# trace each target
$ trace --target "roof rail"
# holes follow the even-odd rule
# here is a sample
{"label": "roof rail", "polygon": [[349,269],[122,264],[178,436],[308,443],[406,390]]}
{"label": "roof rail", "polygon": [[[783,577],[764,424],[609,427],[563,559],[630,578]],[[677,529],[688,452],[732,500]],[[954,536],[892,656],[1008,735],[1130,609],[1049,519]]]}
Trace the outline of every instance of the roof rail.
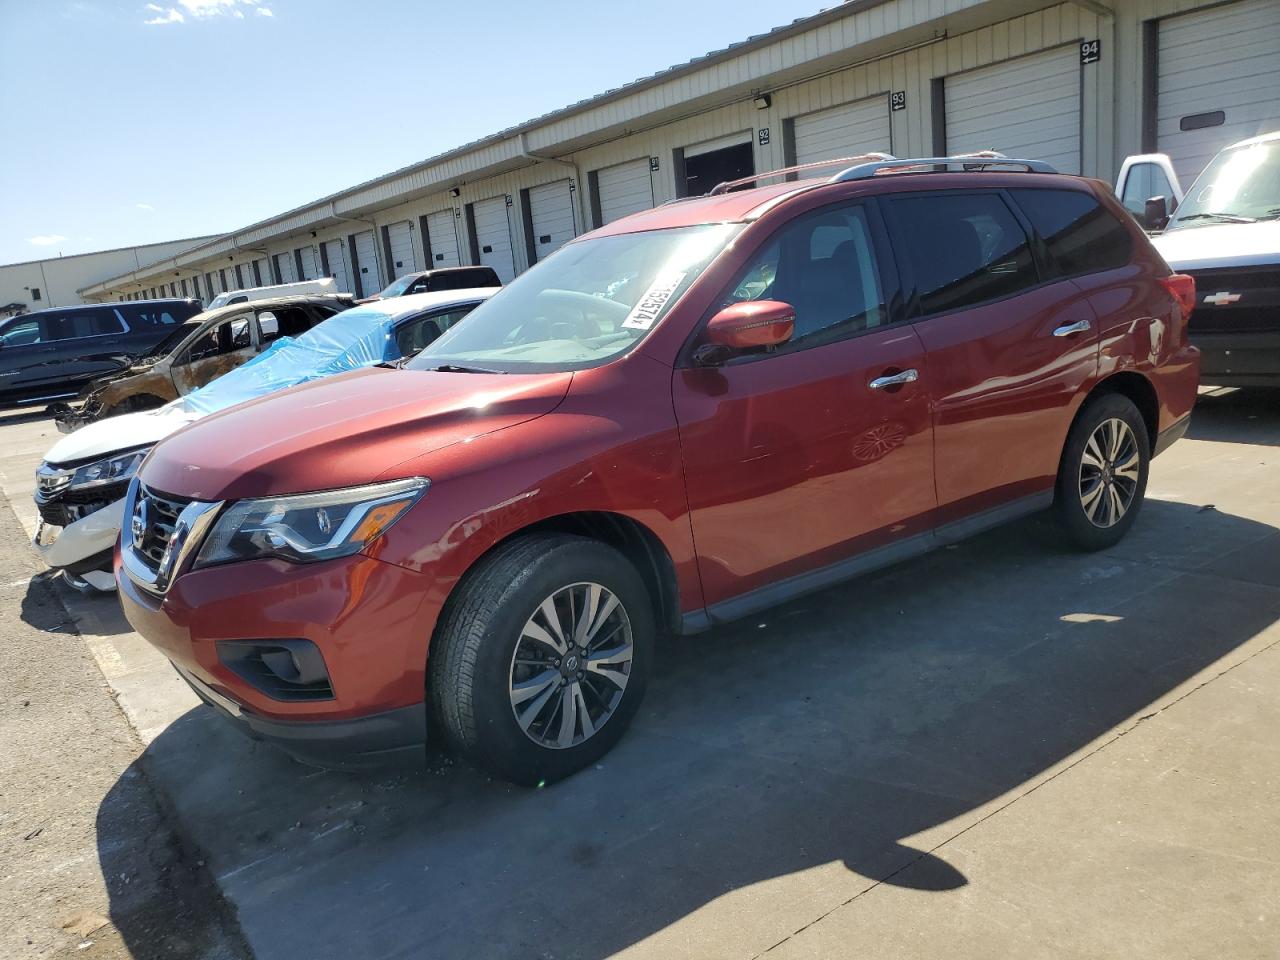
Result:
{"label": "roof rail", "polygon": [[721,195],[735,188],[776,176],[782,176],[804,171],[848,164],[892,161],[896,158],[884,153],[868,153],[865,154],[795,165],[761,173],[738,179],[719,183],[708,192],[707,196]]}
{"label": "roof rail", "polygon": [[831,177],[829,183],[842,182],[869,178],[883,174],[921,172],[979,172],[994,169],[1006,171],[1010,168],[1032,173],[1059,173],[1052,165],[1043,161],[1008,158],[996,151],[986,150],[944,157],[923,158],[866,162],[848,168]]}

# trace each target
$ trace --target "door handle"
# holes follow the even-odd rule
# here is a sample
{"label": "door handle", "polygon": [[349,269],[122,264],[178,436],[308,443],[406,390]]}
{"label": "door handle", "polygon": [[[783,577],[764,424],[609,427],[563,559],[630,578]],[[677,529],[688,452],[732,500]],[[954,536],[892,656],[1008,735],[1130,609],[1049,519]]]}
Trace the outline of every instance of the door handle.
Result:
{"label": "door handle", "polygon": [[1088,331],[1091,327],[1090,322],[1086,319],[1082,319],[1072,323],[1057,327],[1053,332],[1053,336],[1058,337],[1068,337],[1080,333]]}
{"label": "door handle", "polygon": [[868,387],[874,390],[878,390],[914,382],[918,380],[918,372],[915,368],[905,370],[896,374],[877,377],[869,382]]}

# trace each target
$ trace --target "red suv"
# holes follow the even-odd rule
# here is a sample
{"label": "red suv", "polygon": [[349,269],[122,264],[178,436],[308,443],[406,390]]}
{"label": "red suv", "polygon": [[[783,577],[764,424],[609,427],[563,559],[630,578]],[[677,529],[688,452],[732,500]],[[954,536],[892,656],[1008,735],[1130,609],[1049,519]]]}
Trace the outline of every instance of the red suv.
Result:
{"label": "red suv", "polygon": [[631,216],[578,239],[526,272],[400,369],[369,369],[303,386],[208,417],[156,446],[129,491],[116,575],[127,617],[209,703],[301,759],[332,766],[421,753],[428,730],[477,763],[517,782],[552,781],[595,761],[621,737],[644,696],[658,631],[691,634],[1021,516],[1050,508],[1069,543],[1093,551],[1116,543],[1135,522],[1152,458],[1185,432],[1198,385],[1198,355],[1186,337],[1194,283],[1172,272],[1103,183],[1060,175],[1038,162],[945,159],[860,162],[834,177],[712,193]]}

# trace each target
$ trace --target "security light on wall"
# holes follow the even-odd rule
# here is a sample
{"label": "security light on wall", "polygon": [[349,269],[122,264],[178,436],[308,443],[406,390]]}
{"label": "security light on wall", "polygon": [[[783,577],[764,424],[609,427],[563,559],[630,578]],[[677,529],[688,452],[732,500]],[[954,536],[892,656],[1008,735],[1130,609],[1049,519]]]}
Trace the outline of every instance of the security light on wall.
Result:
{"label": "security light on wall", "polygon": [[755,107],[761,110],[768,109],[771,105],[771,96],[768,94],[762,94],[755,97],[753,101]]}
{"label": "security light on wall", "polygon": [[460,189],[456,187],[450,189],[450,193],[451,197],[456,198],[460,196]]}

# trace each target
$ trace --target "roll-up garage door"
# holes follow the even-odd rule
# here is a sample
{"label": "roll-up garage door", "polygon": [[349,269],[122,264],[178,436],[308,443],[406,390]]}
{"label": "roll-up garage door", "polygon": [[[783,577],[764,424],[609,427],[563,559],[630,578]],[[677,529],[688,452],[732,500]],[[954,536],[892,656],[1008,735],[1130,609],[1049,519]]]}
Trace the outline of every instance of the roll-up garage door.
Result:
{"label": "roll-up garage door", "polygon": [[1217,151],[1237,141],[1280,128],[1280,9],[1274,0],[1249,0],[1160,20],[1158,29],[1156,134],[1159,151],[1169,154],[1183,186],[1187,188]]}
{"label": "roll-up garage door", "polygon": [[601,225],[609,223],[622,217],[653,207],[654,203],[648,157],[599,170],[596,175]]}
{"label": "roll-up garage door", "polygon": [[802,164],[872,152],[891,153],[890,114],[887,94],[795,117],[793,121],[795,163]]}
{"label": "roll-up garage door", "polygon": [[380,275],[373,230],[368,230],[355,235],[356,271],[359,288],[358,295],[365,297],[371,296],[379,292],[383,286]]}
{"label": "roll-up garage door", "polygon": [[340,291],[349,293],[354,292],[353,280],[347,260],[346,241],[342,239],[324,241],[323,247],[325,259],[328,265],[329,275],[333,277],[337,286]]}
{"label": "roll-up garage door", "polygon": [[254,261],[254,266],[258,269],[254,277],[254,286],[260,286],[269,285],[273,282],[269,262],[265,257]]}
{"label": "roll-up garage door", "polygon": [[528,194],[535,260],[542,260],[576,235],[573,199],[569,179],[529,188]]}
{"label": "roll-up garage door", "polygon": [[515,272],[507,205],[504,197],[496,197],[472,203],[472,212],[478,256],[480,264],[493,267],[504,284],[513,279]]}
{"label": "roll-up garage door", "polygon": [[453,210],[444,210],[427,215],[427,244],[430,250],[428,268],[460,266],[459,250],[455,224],[457,219]]}
{"label": "roll-up garage door", "polygon": [[291,252],[287,252],[274,255],[274,260],[277,273],[282,283],[291,283],[297,281],[293,255]]}
{"label": "roll-up garage door", "polygon": [[391,256],[390,273],[393,279],[407,273],[417,270],[413,247],[410,221],[406,220],[392,224],[387,227],[387,233]]}
{"label": "roll-up garage door", "polygon": [[947,153],[952,154],[994,149],[1010,157],[1043,160],[1053,164],[1061,173],[1079,173],[1081,148],[1081,72],[1079,49],[1073,45],[948,77],[944,80]]}
{"label": "roll-up garage door", "polygon": [[302,275],[301,279],[308,280],[316,279],[319,275],[319,265],[317,261],[316,252],[314,247],[308,246],[299,249],[297,252],[301,262],[302,271]]}

